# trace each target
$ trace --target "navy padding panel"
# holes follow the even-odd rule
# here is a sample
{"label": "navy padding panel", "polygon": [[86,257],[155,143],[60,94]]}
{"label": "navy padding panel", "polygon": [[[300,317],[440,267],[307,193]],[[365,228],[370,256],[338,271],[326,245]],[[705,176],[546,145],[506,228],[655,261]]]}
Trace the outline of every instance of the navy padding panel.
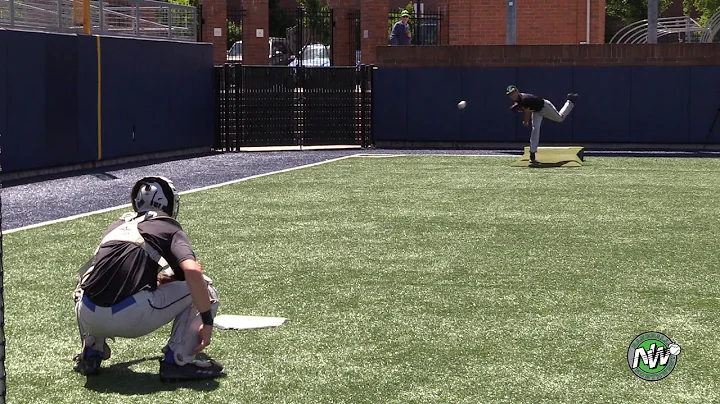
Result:
{"label": "navy padding panel", "polygon": [[7,93],[9,97],[7,101],[7,135],[3,134],[3,144],[2,155],[3,171],[16,171],[49,167],[51,164],[45,142],[45,109],[46,61],[45,42],[48,34],[18,31],[6,31],[7,55],[13,55],[8,58],[7,71]]}
{"label": "navy padding panel", "polygon": [[632,70],[630,67],[575,67],[574,72],[574,91],[579,94],[575,107],[571,113],[574,117],[573,124],[573,141],[580,143],[628,142],[630,138],[630,94]]}
{"label": "navy padding panel", "polygon": [[[531,93],[548,100],[560,111],[567,99],[567,94],[573,92],[573,67],[518,67],[516,84],[520,92]],[[561,124],[544,118],[541,125],[540,140],[540,146],[547,142],[572,142],[574,110]],[[522,118],[518,118],[516,123],[517,133],[516,140],[529,142],[531,129],[522,126]]]}
{"label": "navy padding panel", "polygon": [[405,94],[407,101],[407,140],[414,141],[440,141],[451,142],[464,140],[461,125],[461,111],[456,106],[461,99],[462,85],[462,68],[410,68],[407,74],[407,90]]}
{"label": "navy padding panel", "polygon": [[467,108],[461,113],[462,121],[463,140],[475,142],[495,141],[514,142],[516,134],[516,120],[519,120],[521,115],[510,111],[512,102],[505,93],[505,89],[508,84],[516,82],[516,68],[504,67],[500,68],[463,68],[462,73],[462,84],[461,97],[467,101]]}
{"label": "navy padding panel", "polygon": [[188,43],[170,43],[170,52],[174,58],[173,64],[178,67],[168,74],[168,79],[173,92],[169,105],[169,122],[170,136],[167,140],[166,147],[172,149],[206,146],[211,146],[213,142],[213,103],[207,101],[213,99],[213,68],[212,47],[206,44]]}
{"label": "navy padding panel", "polygon": [[176,74],[172,70],[183,69],[174,62],[177,58],[172,53],[172,44],[164,41],[132,40],[126,40],[125,47],[126,51],[134,51],[141,63],[136,66],[134,79],[135,83],[135,142],[127,143],[132,146],[131,151],[135,154],[149,153],[169,150],[168,144],[170,140],[170,122],[174,117],[170,117],[170,99],[180,90],[172,86],[173,82],[169,78]]}
{"label": "navy padding panel", "polygon": [[133,42],[122,38],[101,37],[101,48],[102,128],[102,159],[131,155],[133,150],[132,131],[135,120],[135,114],[136,104],[142,102],[137,95],[135,76],[136,69],[141,69],[145,62],[138,54],[132,55],[134,48],[129,44]]}
{"label": "navy padding panel", "polygon": [[690,74],[689,67],[632,67],[631,101],[631,124],[630,141],[636,143],[684,143],[688,141],[689,119],[689,94]]}
{"label": "navy padding panel", "polygon": [[97,104],[97,37],[81,35],[77,37],[77,99],[78,103],[77,114],[77,129],[79,142],[78,147],[78,161],[93,161],[97,159],[97,127],[98,123]]}
{"label": "navy padding panel", "polygon": [[[689,115],[690,125],[689,142],[696,143],[704,144],[707,138],[707,143],[714,144],[720,143],[720,117],[718,114],[720,107],[720,66],[695,66],[691,68],[690,85],[690,110]],[[712,133],[709,132],[712,127]]]}
{"label": "navy padding panel", "polygon": [[375,140],[388,141],[407,141],[407,77],[407,68],[379,68],[373,70],[373,112],[372,116],[373,136]]}
{"label": "navy padding panel", "polygon": [[46,37],[46,44],[45,51],[46,55],[45,72],[46,77],[45,96],[45,105],[40,107],[45,109],[45,134],[44,145],[48,150],[49,163],[54,166],[58,166],[85,162],[79,159],[77,75],[78,62],[77,35],[49,34]]}
{"label": "navy padding panel", "polygon": [[[7,31],[0,29],[0,153],[4,149],[4,145],[7,134],[7,106],[8,94],[6,84],[7,86],[7,56],[6,47]],[[5,170],[4,155],[0,155],[0,170]]]}

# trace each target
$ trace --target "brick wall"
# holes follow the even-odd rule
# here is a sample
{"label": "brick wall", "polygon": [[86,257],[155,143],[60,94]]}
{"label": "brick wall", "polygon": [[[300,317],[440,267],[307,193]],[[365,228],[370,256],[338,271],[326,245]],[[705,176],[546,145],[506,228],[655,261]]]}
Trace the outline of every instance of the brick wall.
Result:
{"label": "brick wall", "polygon": [[[517,44],[576,44],[586,41],[587,15],[587,0],[544,0],[540,3],[521,1],[517,5]],[[605,0],[591,0],[590,7],[590,43],[604,43],[605,14]]]}
{"label": "brick wall", "polygon": [[[227,16],[227,0],[204,0],[202,7],[202,16],[203,20],[202,33],[203,42],[209,42],[214,44],[213,49],[214,63],[219,64],[225,63],[227,56],[226,50],[227,38],[227,24],[226,20]],[[220,28],[222,35],[218,37],[214,36],[215,28]]]}
{"label": "brick wall", "polygon": [[355,65],[355,38],[350,34],[355,32],[348,17],[351,10],[357,10],[359,6],[356,1],[338,0],[330,0],[329,5],[333,9],[334,31],[334,36],[331,50],[332,54],[332,61],[334,66],[351,66]]}
{"label": "brick wall", "polygon": [[667,43],[650,45],[613,44],[569,45],[533,45],[471,46],[395,47],[383,46],[376,48],[377,58],[375,64],[381,67],[495,67],[518,66],[679,66],[702,65],[720,65],[720,43],[692,44]]}
{"label": "brick wall", "polygon": [[[267,65],[269,62],[269,21],[268,16],[269,4],[268,0],[244,0],[243,5],[246,11],[243,20],[243,64],[248,65]],[[263,37],[256,37],[256,29],[263,29]]]}
{"label": "brick wall", "polygon": [[[389,42],[388,21],[388,17],[389,7],[388,0],[361,0],[361,42],[362,62],[365,64],[374,64],[376,59],[376,53],[375,51],[378,46],[387,46]],[[369,36],[366,39],[364,33],[366,30]]]}
{"label": "brick wall", "polygon": [[506,44],[507,9],[505,1],[447,0],[447,12],[443,19],[443,23],[448,25],[450,45]]}

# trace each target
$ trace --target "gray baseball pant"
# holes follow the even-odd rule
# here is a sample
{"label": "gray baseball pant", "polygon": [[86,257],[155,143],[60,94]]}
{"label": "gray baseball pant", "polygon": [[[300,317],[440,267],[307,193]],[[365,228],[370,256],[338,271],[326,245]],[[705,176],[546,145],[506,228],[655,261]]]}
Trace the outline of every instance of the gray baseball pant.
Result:
{"label": "gray baseball pant", "polygon": [[559,112],[552,103],[546,99],[543,107],[540,111],[534,111],[531,116],[532,120],[532,129],[530,139],[530,153],[536,153],[538,147],[540,135],[540,128],[544,117],[556,122],[563,122],[575,105],[568,99],[560,111]]}
{"label": "gray baseball pant", "polygon": [[[149,334],[174,320],[170,338],[167,345],[174,353],[175,360],[178,365],[190,364],[194,359],[192,352],[200,343],[199,330],[202,320],[194,304],[186,281],[175,281],[161,285],[155,291],[143,290],[111,307],[97,306],[84,296],[76,303],[76,313],[80,334],[84,344],[97,351],[102,351],[106,338],[122,337],[127,338],[136,338]],[[211,301],[211,309],[214,316],[218,313],[219,299],[210,279],[206,278]]]}

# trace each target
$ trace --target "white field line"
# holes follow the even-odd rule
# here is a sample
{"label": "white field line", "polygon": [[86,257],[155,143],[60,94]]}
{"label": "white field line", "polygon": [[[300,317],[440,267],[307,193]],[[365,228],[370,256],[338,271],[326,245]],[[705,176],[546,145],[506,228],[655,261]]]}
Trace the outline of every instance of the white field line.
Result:
{"label": "white field line", "polygon": [[[180,192],[180,195],[188,194],[234,184],[275,174],[283,173],[339,161],[344,159],[362,157],[362,158],[373,157],[397,157],[420,156],[442,156],[465,157],[509,157],[508,155],[488,154],[364,154],[360,153],[300,166],[293,167],[261,174],[245,177],[238,179],[204,187],[196,188]],[[126,208],[130,208],[131,204],[126,204],[70,216],[3,231],[2,234],[8,234],[16,232],[63,222],[89,216]]]}

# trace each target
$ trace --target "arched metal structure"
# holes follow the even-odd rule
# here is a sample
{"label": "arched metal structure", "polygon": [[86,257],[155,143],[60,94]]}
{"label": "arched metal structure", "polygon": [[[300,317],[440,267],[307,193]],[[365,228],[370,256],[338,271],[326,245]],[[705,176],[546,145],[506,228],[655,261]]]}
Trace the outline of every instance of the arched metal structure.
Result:
{"label": "arched metal structure", "polygon": [[701,42],[706,43],[713,42],[714,39],[720,31],[720,11],[717,11],[708,21],[701,37]]}
{"label": "arched metal structure", "polygon": [[[695,32],[703,32],[705,29],[696,21],[688,16],[682,16],[680,17],[668,17],[658,18],[657,33],[657,38],[672,34],[685,33],[688,38]],[[648,25],[648,20],[646,19],[627,25],[620,30],[611,38],[610,43],[623,43],[634,44],[647,43]],[[718,21],[718,29],[720,29],[720,21]]]}

